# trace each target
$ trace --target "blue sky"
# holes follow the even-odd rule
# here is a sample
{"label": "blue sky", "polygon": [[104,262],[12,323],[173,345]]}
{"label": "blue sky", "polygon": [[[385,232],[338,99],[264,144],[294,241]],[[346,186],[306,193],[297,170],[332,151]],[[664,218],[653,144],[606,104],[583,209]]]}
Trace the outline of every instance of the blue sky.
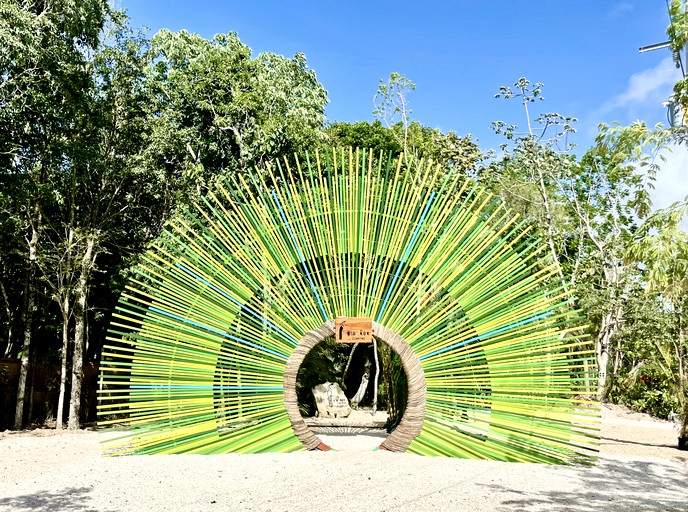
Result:
{"label": "blue sky", "polygon": [[[495,148],[502,140],[491,132],[490,124],[494,119],[524,126],[523,114],[517,102],[493,99],[500,85],[510,85],[521,76],[545,84],[543,94],[547,100],[534,106],[542,112],[557,112],[579,119],[575,142],[582,148],[592,145],[599,122],[628,124],[639,118],[651,125],[666,121],[666,111],[660,104],[670,95],[672,85],[680,76],[667,49],[640,54],[638,47],[666,40],[667,18],[665,0],[596,1],[592,0],[538,2],[525,0],[498,1],[319,1],[245,1],[198,0],[194,1],[116,0],[116,6],[127,9],[133,27],[148,26],[152,34],[163,27],[176,31],[183,28],[209,38],[215,34],[233,31],[257,54],[266,51],[291,56],[301,51],[327,91],[330,101],[326,113],[329,121],[351,121],[372,120],[373,98],[380,78],[386,79],[392,71],[404,74],[418,86],[409,96],[413,118],[426,125],[463,135],[471,133],[483,149]],[[658,207],[688,195],[688,151],[683,148],[671,155],[655,194]]]}

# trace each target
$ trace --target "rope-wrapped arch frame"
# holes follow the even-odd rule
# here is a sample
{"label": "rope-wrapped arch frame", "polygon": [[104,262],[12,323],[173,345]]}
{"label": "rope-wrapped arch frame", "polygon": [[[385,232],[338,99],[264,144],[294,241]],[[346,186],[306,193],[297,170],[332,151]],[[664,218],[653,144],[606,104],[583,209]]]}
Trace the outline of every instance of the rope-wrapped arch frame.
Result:
{"label": "rope-wrapped arch frame", "polygon": [[[381,443],[380,448],[397,452],[404,452],[422,429],[426,405],[426,384],[421,363],[408,343],[397,333],[376,322],[373,322],[373,336],[385,343],[398,354],[407,377],[408,395],[406,408],[398,427]],[[296,390],[296,380],[299,369],[308,353],[318,344],[328,338],[334,336],[335,321],[330,320],[318,328],[308,332],[303,336],[287,361],[284,377],[284,404],[296,436],[307,449],[316,449],[325,450],[330,449],[306,424],[299,411]]]}

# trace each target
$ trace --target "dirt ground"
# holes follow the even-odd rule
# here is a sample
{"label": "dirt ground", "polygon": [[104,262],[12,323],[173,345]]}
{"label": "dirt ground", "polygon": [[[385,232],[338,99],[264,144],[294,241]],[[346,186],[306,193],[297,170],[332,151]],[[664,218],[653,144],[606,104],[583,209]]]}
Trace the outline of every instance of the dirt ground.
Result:
{"label": "dirt ground", "polygon": [[646,414],[634,412],[624,407],[605,403],[602,407],[602,425],[601,454],[608,455],[655,457],[688,465],[688,451],[678,451],[677,446],[677,428],[670,422],[655,419]]}
{"label": "dirt ground", "polygon": [[370,450],[366,445],[378,441],[365,433],[331,438],[339,443],[338,451],[283,454],[194,456],[190,455],[103,457],[99,446],[104,434],[88,430],[67,433],[44,430],[0,433],[0,511],[150,511],[166,510],[262,511],[359,510],[374,511],[409,510],[524,510],[617,511],[629,510],[688,511],[688,453],[677,450],[675,425],[610,405],[603,406],[600,459],[594,466],[555,466],[424,457]]}

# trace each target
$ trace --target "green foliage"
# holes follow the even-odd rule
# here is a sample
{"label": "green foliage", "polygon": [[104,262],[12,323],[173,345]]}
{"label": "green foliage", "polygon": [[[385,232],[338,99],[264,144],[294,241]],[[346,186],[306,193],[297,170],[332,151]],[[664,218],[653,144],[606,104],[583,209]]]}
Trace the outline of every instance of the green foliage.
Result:
{"label": "green foliage", "polygon": [[[688,47],[688,3],[684,0],[672,0],[669,6],[670,23],[667,29],[667,35],[669,36],[670,46],[676,62],[681,62],[681,57],[680,52],[684,50]],[[674,84],[674,98],[677,103],[681,105],[683,111],[684,125],[688,123],[688,75],[686,71],[687,62],[682,62],[682,66],[683,78]]]}
{"label": "green foliage", "polygon": [[[613,188],[613,192],[624,201],[616,201],[617,204],[608,203],[607,208],[613,208],[619,204],[631,208],[632,213],[641,218],[647,217],[651,210],[649,190],[653,185],[660,167],[660,163],[666,160],[659,152],[666,147],[671,139],[671,132],[664,129],[659,125],[652,129],[642,122],[637,121],[629,126],[615,125],[611,127],[600,125],[596,143],[587,153],[591,165],[604,166],[597,169],[608,182],[608,186]],[[629,212],[617,212],[621,215],[628,215]]]}
{"label": "green foliage", "polygon": [[[88,317],[89,339],[87,359],[97,359],[104,339],[104,328],[125,281],[128,268],[171,215],[205,190],[218,174],[248,169],[257,163],[312,146],[322,140],[326,93],[301,54],[289,58],[267,53],[254,57],[234,34],[220,35],[210,41],[188,33],[163,31],[151,40],[129,31],[125,16],[112,10],[104,0],[38,2],[0,1],[0,129],[0,136],[0,280],[2,294],[0,354],[18,355],[22,350],[19,339],[28,320],[23,307],[27,290],[35,291],[35,351],[31,358],[50,356],[56,364],[60,345],[60,310],[51,298],[73,306],[78,285],[86,291],[84,315]],[[36,231],[35,258],[30,260],[27,241]],[[70,316],[70,333],[73,337],[75,316]]]}
{"label": "green foliage", "polygon": [[375,155],[382,153],[384,155],[391,154],[397,157],[403,149],[399,143],[395,134],[388,128],[383,126],[379,119],[372,122],[359,122],[351,123],[341,122],[331,123],[325,130],[327,137],[327,145],[331,147],[357,147],[361,148],[372,149]]}
{"label": "green foliage", "polygon": [[89,76],[86,70],[86,54],[95,48],[108,11],[107,3],[101,0],[41,2],[26,2],[3,0],[0,4],[0,45],[3,49],[0,58],[0,121],[4,129],[0,132],[0,164],[5,169],[14,169],[21,172],[40,169],[45,173],[48,167],[58,168],[65,153],[72,150],[70,135],[75,128],[73,121],[81,107],[84,93],[88,86]]}
{"label": "green foliage", "polygon": [[671,48],[673,52],[677,52],[683,49],[688,43],[688,5],[685,0],[672,0],[669,6],[670,24],[667,29],[667,34],[670,38]]}
{"label": "green foliage", "polygon": [[407,405],[408,391],[408,383],[401,359],[398,354],[391,349],[386,343],[378,343],[382,370],[382,381],[380,387],[379,401],[383,408],[386,408],[388,414],[387,431],[390,432],[398,425],[402,418]]}
{"label": "green foliage", "polygon": [[646,413],[658,418],[667,419],[670,413],[676,411],[679,405],[671,394],[662,374],[648,368],[638,379],[624,379],[624,374],[613,380],[610,385],[609,400],[625,405],[636,411]]}
{"label": "green foliage", "polygon": [[[656,347],[667,342],[672,316],[662,308],[662,304],[656,297],[645,294],[640,287],[636,286],[629,293],[624,305],[624,321],[613,340],[614,351],[612,363],[615,369],[611,374],[608,389],[608,400],[626,405],[637,411],[644,412],[665,419],[671,410],[676,410],[676,406],[671,400],[667,382],[652,364],[657,355]],[[596,309],[592,304],[591,311]]]}
{"label": "green foliage", "polygon": [[564,286],[576,285],[576,305],[584,311],[588,331],[596,347],[600,388],[597,392],[604,398],[606,377],[610,360],[615,361],[611,368],[614,385],[620,385],[619,375],[627,368],[614,358],[624,352],[618,345],[632,295],[639,293],[635,284],[641,277],[637,270],[625,262],[625,250],[637,228],[637,220],[647,217],[651,211],[650,192],[663,160],[661,152],[671,140],[673,133],[658,126],[652,129],[640,122],[627,126],[601,126],[595,144],[578,159],[572,152],[573,145],[569,139],[576,119],[555,113],[538,114],[533,120],[532,105],[543,100],[543,85],[521,78],[510,87],[501,87],[496,97],[519,100],[522,104],[527,128],[519,132],[518,126],[499,121],[493,124],[495,131],[505,136],[506,141],[501,146],[501,155],[480,171],[480,178],[509,205],[542,231],[548,243],[552,260],[560,265]]}
{"label": "green foliage", "polygon": [[688,328],[686,324],[688,309],[688,235],[680,222],[688,215],[688,201],[676,203],[667,209],[656,211],[641,227],[627,249],[627,257],[632,262],[641,263],[644,267],[645,289],[648,294],[657,298],[664,310],[670,313],[671,322],[664,338],[657,341],[653,338],[655,352],[648,359],[647,365],[658,373],[667,387],[668,395],[682,418],[681,435],[688,436]]}
{"label": "green foliage", "polygon": [[[515,140],[511,149],[504,152],[500,159],[491,162],[479,172],[480,178],[482,182],[500,196],[509,207],[520,213],[527,221],[537,226],[544,227],[550,226],[552,241],[560,255],[565,253],[568,234],[572,231],[572,223],[567,211],[566,201],[561,192],[557,178],[567,173],[572,163],[571,157],[559,153],[549,147],[538,144],[536,140],[530,137],[522,137]],[[546,200],[549,212],[544,206]]]}
{"label": "green foliage", "polygon": [[383,120],[388,127],[398,123],[405,127],[410,124],[410,116],[412,112],[409,105],[408,94],[416,88],[416,85],[408,78],[404,75],[393,71],[387,81],[379,80],[378,90],[374,97],[375,108],[373,114],[379,119]]}
{"label": "green foliage", "polygon": [[631,261],[640,262],[646,265],[645,272],[648,293],[659,293],[673,307],[677,307],[685,298],[688,293],[688,234],[680,222],[688,215],[688,197],[685,201],[675,203],[667,209],[659,210],[649,217],[636,233],[627,250],[627,256]]}
{"label": "green foliage", "polygon": [[291,59],[270,53],[262,53],[253,59],[249,46],[243,45],[235,33],[218,34],[211,41],[183,30],[176,33],[163,29],[153,37],[147,59],[145,86],[149,95],[147,106],[151,129],[147,137],[144,162],[150,170],[163,169],[179,192],[175,201],[184,201],[201,194],[214,179],[237,169],[248,170],[260,163],[307,148],[321,140],[327,96],[312,70],[308,69],[305,56],[299,53]]}
{"label": "green foliage", "polygon": [[[415,121],[411,121],[406,130],[408,148],[406,153],[416,158],[426,158],[442,165],[444,172],[473,175],[478,164],[485,158],[470,134],[462,137],[453,132],[443,133],[439,130],[426,127]],[[386,158],[389,154],[394,158],[403,153],[404,125],[400,122],[388,127],[383,126],[379,119],[371,122],[346,123],[342,122],[330,124],[325,130],[328,146],[357,147],[372,149],[375,156],[382,154]]]}
{"label": "green foliage", "polygon": [[[391,151],[393,155],[404,154],[406,166],[410,163],[409,156],[425,158],[441,164],[447,172],[456,172],[471,175],[484,157],[469,133],[466,137],[460,137],[453,131],[446,133],[422,125],[411,118],[412,111],[408,96],[417,86],[404,75],[393,72],[386,83],[381,79],[374,101],[375,107],[373,114],[378,119],[373,123],[356,123],[346,134],[357,133],[357,137],[346,137],[335,142],[347,144],[349,138],[357,141],[356,147],[373,147]],[[368,135],[373,135],[372,139],[366,140]],[[380,121],[385,124],[386,131]]]}

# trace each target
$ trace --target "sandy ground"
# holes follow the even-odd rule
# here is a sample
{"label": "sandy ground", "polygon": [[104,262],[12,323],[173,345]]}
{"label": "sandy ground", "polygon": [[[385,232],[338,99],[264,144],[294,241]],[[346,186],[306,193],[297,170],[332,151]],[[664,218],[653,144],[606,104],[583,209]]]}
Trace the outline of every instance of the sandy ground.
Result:
{"label": "sandy ground", "polygon": [[541,511],[561,510],[582,511],[688,511],[688,452],[677,451],[674,425],[614,407],[603,407],[601,458],[595,466],[557,466],[423,457],[368,450],[380,440],[369,434],[327,438],[339,451],[281,454],[196,456],[192,455],[101,457],[99,442],[103,435],[90,431],[63,434],[48,430],[0,434],[0,510],[17,511],[315,511],[432,511],[495,511],[518,510]]}

